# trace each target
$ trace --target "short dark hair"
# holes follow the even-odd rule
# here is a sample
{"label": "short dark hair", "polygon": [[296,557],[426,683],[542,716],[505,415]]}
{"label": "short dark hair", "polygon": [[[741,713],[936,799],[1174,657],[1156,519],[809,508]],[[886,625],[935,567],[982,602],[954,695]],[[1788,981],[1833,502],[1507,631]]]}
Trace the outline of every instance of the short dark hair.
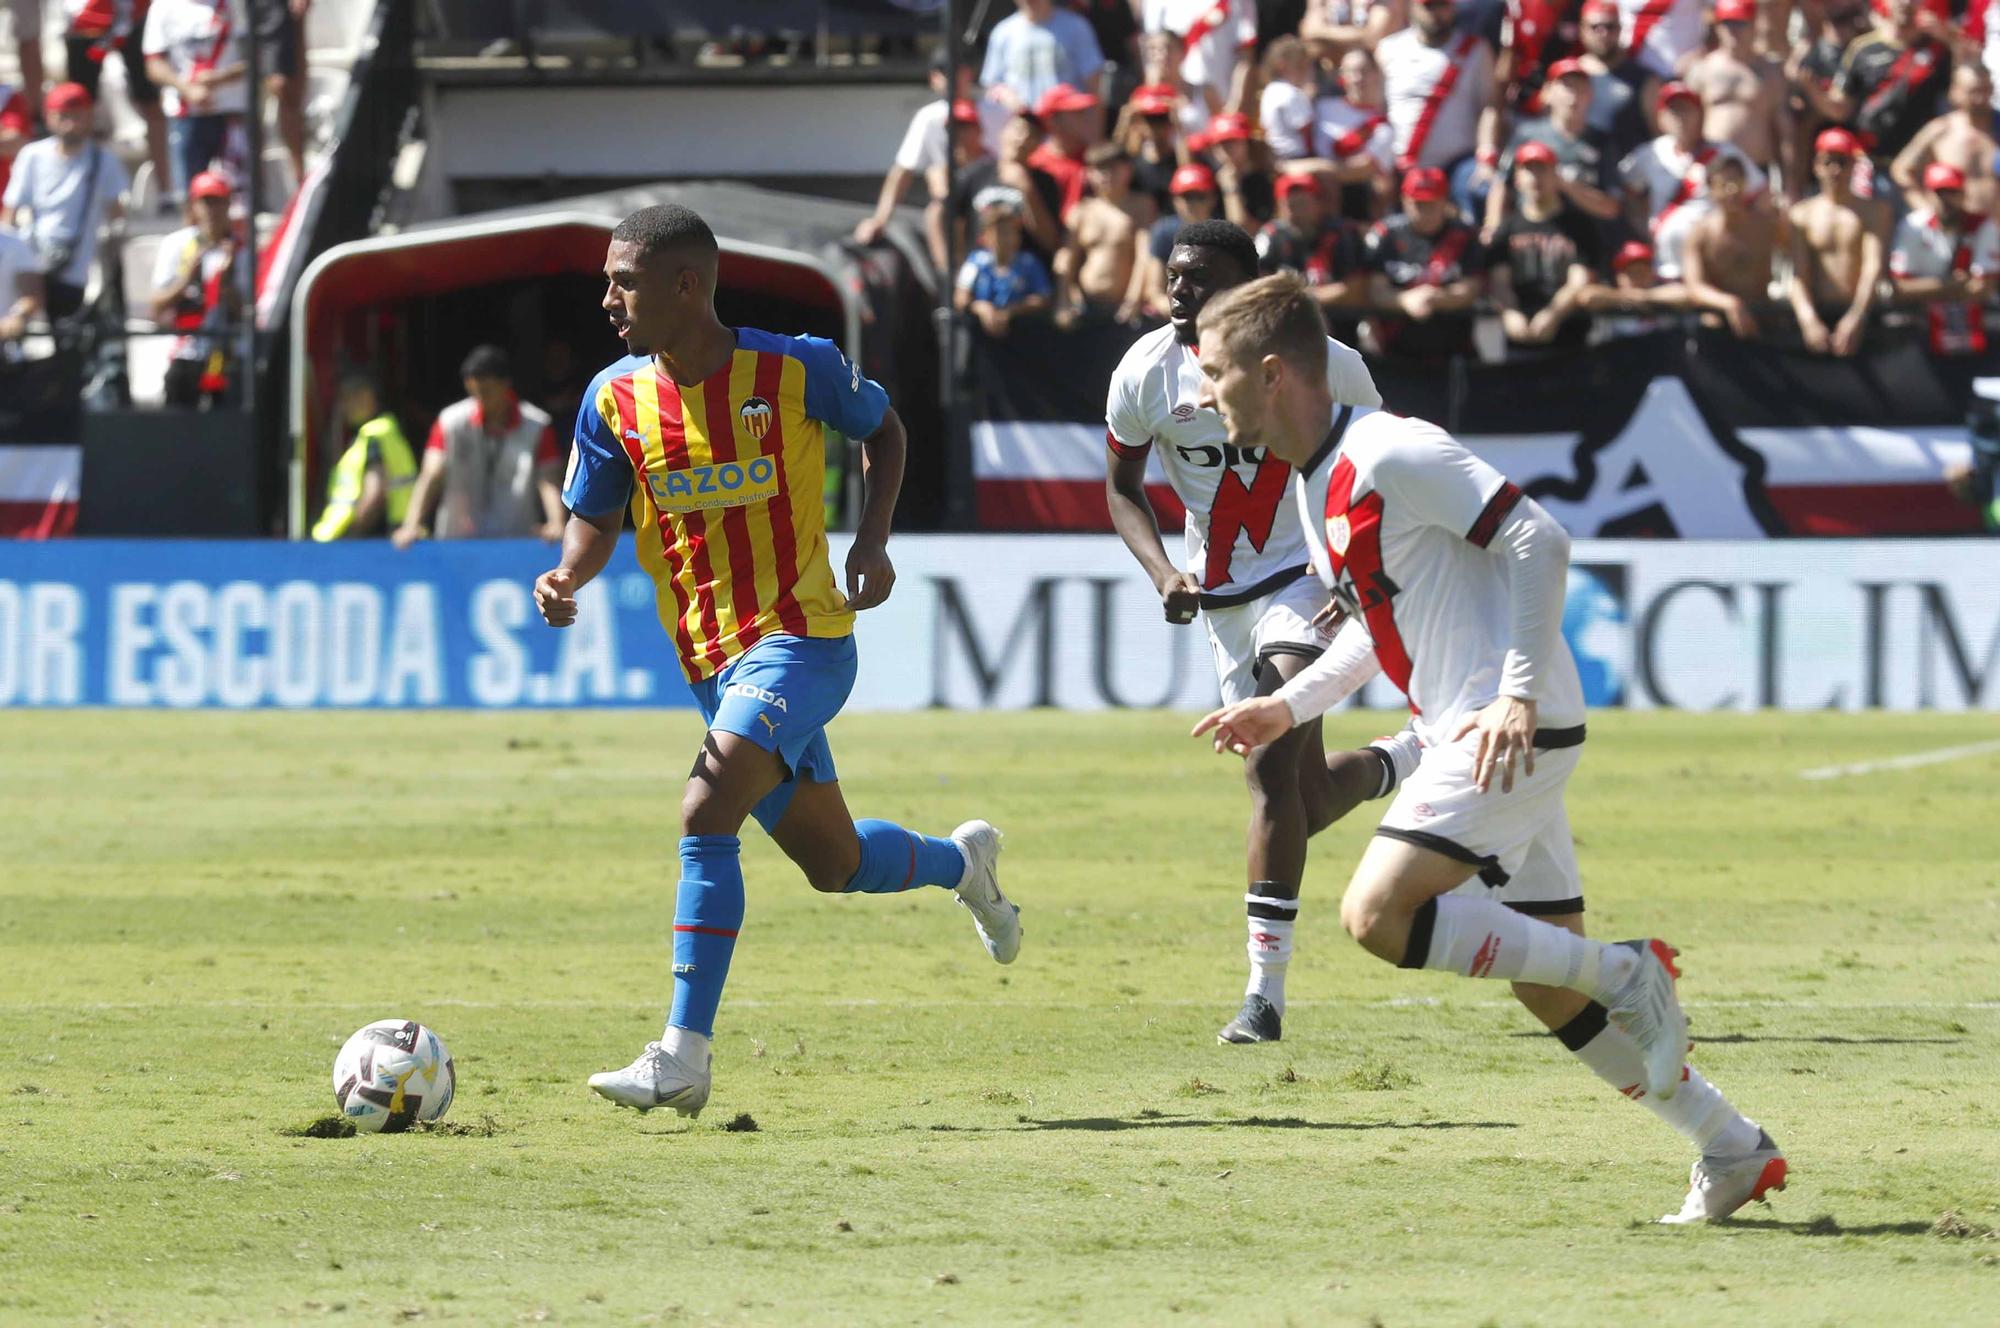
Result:
{"label": "short dark hair", "polygon": [[337,392],[341,394],[362,389],[369,391],[379,403],[382,397],[382,389],[378,377],[372,370],[362,367],[351,367],[341,373],[338,383]]}
{"label": "short dark hair", "polygon": [[510,357],[507,351],[496,345],[484,344],[474,348],[461,363],[460,379],[494,379],[511,382],[514,378]]}
{"label": "short dark hair", "polygon": [[1246,280],[1258,276],[1260,265],[1255,243],[1244,229],[1224,219],[1216,218],[1184,224],[1175,234],[1173,248],[1192,247],[1208,249],[1224,254],[1233,261]]}
{"label": "short dark hair", "polygon": [[693,251],[703,258],[712,258],[719,253],[718,243],[709,225],[693,210],[677,204],[660,204],[641,209],[622,220],[612,232],[612,240],[637,244],[642,260],[667,249],[684,249]]}

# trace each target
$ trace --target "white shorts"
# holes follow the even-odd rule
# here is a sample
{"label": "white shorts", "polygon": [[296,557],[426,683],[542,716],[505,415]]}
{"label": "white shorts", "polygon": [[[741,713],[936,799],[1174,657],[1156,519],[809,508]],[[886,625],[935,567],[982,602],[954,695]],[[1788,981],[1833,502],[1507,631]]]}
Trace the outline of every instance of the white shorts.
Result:
{"label": "white shorts", "polygon": [[1481,794],[1473,782],[1474,740],[1426,748],[1415,772],[1402,782],[1376,833],[1408,842],[1469,864],[1476,872],[1454,892],[1490,898],[1531,915],[1560,915],[1584,911],[1583,893],[1564,801],[1565,786],[1581,755],[1581,728],[1544,732],[1563,742],[1574,738],[1574,745],[1537,750],[1534,775],[1525,777],[1517,764],[1513,790],[1502,793],[1497,776],[1488,792]]}
{"label": "white shorts", "polygon": [[1313,620],[1329,602],[1328,594],[1316,577],[1309,573],[1263,596],[1238,605],[1203,610],[1212,648],[1223,702],[1230,705],[1257,695],[1257,673],[1264,659],[1276,654],[1294,654],[1314,659],[1326,649],[1331,638],[1313,625]]}

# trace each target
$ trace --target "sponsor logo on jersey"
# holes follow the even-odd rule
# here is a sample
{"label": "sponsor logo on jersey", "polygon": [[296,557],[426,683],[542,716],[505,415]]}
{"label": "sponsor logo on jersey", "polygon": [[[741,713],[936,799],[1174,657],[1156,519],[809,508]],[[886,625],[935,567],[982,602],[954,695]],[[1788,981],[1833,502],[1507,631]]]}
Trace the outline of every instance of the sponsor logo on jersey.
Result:
{"label": "sponsor logo on jersey", "polygon": [[1335,556],[1344,558],[1350,545],[1352,533],[1349,518],[1344,512],[1329,518],[1327,522],[1327,535],[1329,547]]}
{"label": "sponsor logo on jersey", "polygon": [[768,432],[773,418],[773,412],[770,403],[760,396],[753,396],[745,401],[740,408],[739,415],[744,426],[753,439],[762,440]]}
{"label": "sponsor logo on jersey", "polygon": [[740,682],[729,684],[725,689],[725,694],[746,697],[770,706],[781,712],[788,712],[787,703],[783,697],[753,684]]}
{"label": "sponsor logo on jersey", "polygon": [[771,499],[778,494],[776,463],[771,457],[758,457],[744,463],[731,462],[675,469],[647,475],[647,483],[653,501],[662,511],[687,512],[742,506]]}
{"label": "sponsor logo on jersey", "polygon": [[1183,422],[1191,421],[1197,413],[1197,407],[1191,403],[1184,403],[1174,406],[1170,414],[1177,420]]}

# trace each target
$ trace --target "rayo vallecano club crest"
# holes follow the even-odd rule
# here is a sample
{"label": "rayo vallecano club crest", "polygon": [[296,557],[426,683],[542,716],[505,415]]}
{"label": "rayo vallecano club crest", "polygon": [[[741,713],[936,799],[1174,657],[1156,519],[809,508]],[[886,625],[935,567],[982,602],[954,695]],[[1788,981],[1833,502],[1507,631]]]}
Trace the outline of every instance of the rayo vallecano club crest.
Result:
{"label": "rayo vallecano club crest", "polygon": [[1335,555],[1344,557],[1348,549],[1351,538],[1351,529],[1348,515],[1341,513],[1327,519],[1327,534],[1329,546]]}
{"label": "rayo vallecano club crest", "polygon": [[744,401],[738,414],[752,439],[763,440],[771,425],[773,412],[770,403],[760,396],[753,396]]}

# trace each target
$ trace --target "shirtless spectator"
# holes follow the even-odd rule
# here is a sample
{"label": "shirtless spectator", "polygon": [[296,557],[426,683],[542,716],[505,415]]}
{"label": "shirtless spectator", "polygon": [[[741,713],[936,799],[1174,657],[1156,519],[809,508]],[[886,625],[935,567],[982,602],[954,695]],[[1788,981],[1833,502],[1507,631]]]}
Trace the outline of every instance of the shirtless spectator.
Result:
{"label": "shirtless spectator", "polygon": [[1617,0],[1623,21],[1624,46],[1649,72],[1662,79],[1680,78],[1688,61],[1702,49],[1704,0]]}
{"label": "shirtless spectator", "polygon": [[1686,289],[1682,284],[1659,281],[1652,247],[1642,241],[1627,241],[1610,259],[1611,286],[1594,283],[1579,293],[1578,307],[1593,315],[1593,337],[1598,341],[1649,335],[1669,329],[1689,306]]}
{"label": "shirtless spectator", "polygon": [[1791,97],[1794,121],[1793,155],[1785,160],[1788,178],[1800,180],[1810,179],[1811,145],[1819,130],[1832,124],[1845,124],[1852,109],[1834,96],[1833,89],[1850,44],[1871,26],[1867,0],[1823,0],[1818,31],[1811,41],[1800,43],[1786,64],[1785,76],[1792,89]]}
{"label": "shirtless spectator", "polygon": [[1714,12],[1715,48],[1692,61],[1683,81],[1701,97],[1705,110],[1704,131],[1715,140],[1734,144],[1764,170],[1790,161],[1792,121],[1788,89],[1780,65],[1756,51],[1757,0],[1718,0]]}
{"label": "shirtless spectator", "polygon": [[1710,175],[1722,160],[1733,159],[1742,165],[1751,195],[1763,192],[1765,176],[1735,145],[1710,142],[1703,135],[1703,108],[1699,97],[1683,84],[1669,81],[1657,93],[1656,116],[1663,132],[1659,137],[1635,150],[1619,167],[1626,193],[1628,221],[1636,234],[1652,237],[1662,278],[1679,278],[1682,247],[1689,227],[1708,204]]}
{"label": "shirtless spectator", "polygon": [[1580,298],[1602,260],[1598,225],[1566,199],[1560,187],[1557,154],[1544,143],[1529,140],[1514,153],[1513,204],[1497,226],[1486,257],[1489,295],[1500,314],[1505,335],[1511,347],[1582,347],[1588,334],[1588,318],[1578,316]]}
{"label": "shirtless spectator", "polygon": [[1329,215],[1320,193],[1318,179],[1311,174],[1289,173],[1278,179],[1279,216],[1259,230],[1255,240],[1262,275],[1290,270],[1303,278],[1316,301],[1330,317],[1338,310],[1356,305],[1368,289],[1367,273],[1361,268],[1359,247],[1351,230]]}
{"label": "shirtless spectator", "polygon": [[1304,43],[1295,36],[1281,36],[1271,44],[1263,59],[1264,84],[1260,99],[1259,123],[1276,159],[1282,164],[1311,156],[1314,116],[1315,68]]}
{"label": "shirtless spectator", "polygon": [[2000,230],[1990,218],[1967,212],[1967,180],[1958,167],[1935,161],[1925,168],[1921,183],[1929,203],[1911,212],[1899,224],[1889,262],[1898,301],[1924,307],[1930,350],[1939,355],[1984,353],[1987,347],[1981,304],[1991,293],[1994,278],[2000,275]]}
{"label": "shirtless spectator", "polygon": [[1446,178],[1440,169],[1419,167],[1405,174],[1401,191],[1406,210],[1379,221],[1365,239],[1365,261],[1370,271],[1370,304],[1382,314],[1371,319],[1379,346],[1388,353],[1426,360],[1473,353],[1473,307],[1483,287],[1484,255],[1473,228],[1452,215]]}
{"label": "shirtless spectator", "polygon": [[1498,166],[1501,130],[1494,50],[1482,36],[1456,28],[1456,0],[1413,0],[1413,26],[1384,38],[1375,51],[1385,80],[1388,112],[1396,137],[1398,169],[1406,171],[1417,166],[1445,171],[1453,197],[1465,215],[1476,215]]}
{"label": "shirtless spectator", "polygon": [[1954,69],[1949,94],[1951,112],[1926,124],[1895,159],[1890,170],[1895,183],[1913,203],[1918,199],[1926,166],[1938,162],[1959,170],[1963,178],[1963,200],[1970,212],[1991,216],[1996,200],[1995,160],[2000,147],[1990,129],[1993,122],[1993,85],[1991,75],[1981,64],[1965,63]]}
{"label": "shirtless spectator", "polygon": [[1616,0],[1586,0],[1581,11],[1582,54],[1577,58],[1591,77],[1592,93],[1587,123],[1607,137],[1613,160],[1620,160],[1655,134],[1648,111],[1663,80],[1626,51],[1622,34],[1623,17]]}
{"label": "shirtless spectator", "polygon": [[1374,54],[1364,47],[1354,47],[1341,57],[1338,68],[1344,96],[1319,98],[1315,106],[1315,154],[1340,187],[1339,213],[1351,219],[1370,221],[1386,212],[1395,188],[1395,135],[1387,116],[1384,80]]}
{"label": "shirtless spectator", "polygon": [[1483,230],[1489,237],[1498,231],[1511,203],[1514,169],[1525,146],[1535,144],[1547,149],[1555,165],[1555,182],[1563,202],[1599,223],[1617,219],[1622,209],[1611,177],[1615,161],[1610,157],[1605,136],[1587,123],[1593,84],[1588,72],[1579,60],[1564,59],[1549,67],[1541,98],[1548,115],[1518,125],[1502,158],[1500,178],[1488,197]]}
{"label": "shirtless spectator", "polygon": [[1919,28],[1917,0],[1882,0],[1872,28],[1849,45],[1829,99],[1830,118],[1872,138],[1871,153],[1881,167],[1903,150],[1933,115],[1950,76],[1951,54],[1945,45]]}
{"label": "shirtless spectator", "polygon": [[1685,284],[1691,304],[1719,315],[1738,339],[1757,340],[1763,333],[1754,309],[1767,304],[1780,225],[1771,209],[1752,205],[1747,164],[1738,156],[1718,157],[1706,175],[1711,204],[1690,226],[1683,255]]}
{"label": "shirtless spectator", "polygon": [[1407,25],[1408,0],[1309,0],[1298,32],[1317,60],[1338,61],[1353,49],[1372,50],[1382,38]]}
{"label": "shirtless spectator", "polygon": [[968,240],[976,238],[978,223],[972,200],[989,187],[997,184],[1013,188],[1022,196],[1023,247],[1049,271],[1064,243],[1062,187],[1053,176],[1029,163],[1043,138],[1035,120],[1025,114],[1012,117],[1001,132],[1001,154],[996,158],[974,153],[975,146],[961,138],[958,149],[965,155],[955,159],[951,246],[954,264],[968,252]]}
{"label": "shirtless spectator", "polygon": [[1144,298],[1144,275],[1140,261],[1147,251],[1147,235],[1131,212],[1131,160],[1120,146],[1108,143],[1093,146],[1086,155],[1090,192],[1066,218],[1070,231],[1070,243],[1058,257],[1056,273],[1060,292],[1059,321],[1065,321],[1086,313],[1128,322],[1135,318]]}
{"label": "shirtless spectator", "polygon": [[1851,132],[1837,127],[1822,131],[1815,141],[1814,171],[1821,193],[1790,207],[1792,275],[1787,290],[1806,347],[1815,353],[1849,357],[1859,351],[1884,267],[1883,235],[1887,228],[1884,203],[1855,198],[1852,185],[1855,161],[1861,154],[1861,144]]}
{"label": "shirtless spectator", "polygon": [[1027,164],[1051,174],[1062,188],[1062,215],[1066,216],[1081,200],[1087,185],[1085,151],[1096,139],[1099,101],[1096,96],[1067,85],[1056,85],[1035,104],[1034,114],[1046,137],[1030,156]]}

